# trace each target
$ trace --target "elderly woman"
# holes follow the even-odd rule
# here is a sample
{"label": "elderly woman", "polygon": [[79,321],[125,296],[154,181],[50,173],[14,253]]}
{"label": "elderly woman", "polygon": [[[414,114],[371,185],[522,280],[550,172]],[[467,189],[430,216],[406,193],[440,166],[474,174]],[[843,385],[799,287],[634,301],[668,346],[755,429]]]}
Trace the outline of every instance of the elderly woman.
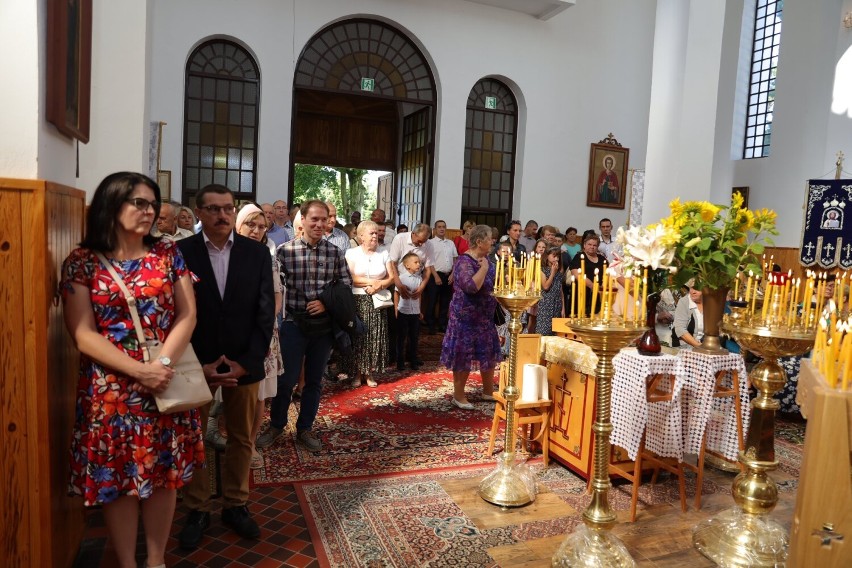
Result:
{"label": "elderly woman", "polygon": [[[274,242],[267,238],[268,229],[266,216],[262,210],[252,202],[243,206],[236,217],[235,227],[236,233],[267,245],[270,249],[272,258],[273,280],[275,303],[275,314],[280,313],[283,303],[283,292],[279,270],[279,265],[275,255]],[[254,421],[250,437],[252,441],[256,440],[263,421],[265,403],[266,399],[275,397],[277,393],[277,376],[283,372],[283,364],[278,331],[279,322],[276,316],[270,347],[264,362],[265,377],[260,383],[259,387]],[[263,458],[255,447],[253,451],[250,467],[255,470],[263,467]]]}
{"label": "elderly woman", "polygon": [[368,333],[356,336],[347,365],[349,373],[352,378],[352,386],[358,387],[365,383],[371,387],[376,387],[377,383],[371,373],[382,373],[388,360],[388,334],[386,313],[374,306],[373,297],[376,293],[388,295],[387,289],[393,282],[393,265],[387,249],[378,252],[378,226],[375,222],[367,220],[360,223],[357,228],[357,238],[359,245],[346,251],[345,257],[353,283],[352,289],[359,318],[365,323]]}
{"label": "elderly woman", "polygon": [[690,281],[686,284],[689,289],[688,295],[684,296],[678,301],[674,316],[672,340],[672,346],[686,348],[699,347],[704,335],[704,323],[702,293],[700,289],[694,288],[694,282]]}
{"label": "elderly woman", "polygon": [[179,211],[177,219],[179,228],[185,229],[190,231],[195,232],[195,228],[196,220],[191,208],[186,206],[182,206]]}
{"label": "elderly woman", "polygon": [[487,259],[493,243],[491,228],[485,225],[477,225],[470,231],[469,242],[470,248],[463,254],[459,256],[454,268],[453,296],[449,308],[449,322],[443,341],[440,363],[453,371],[454,391],[453,404],[460,409],[471,410],[475,407],[468,401],[465,392],[466,383],[474,361],[478,364],[483,383],[483,400],[493,400],[493,387],[494,369],[500,359],[500,344],[493,318],[497,304],[493,295],[495,268]]}
{"label": "elderly woman", "polygon": [[[176,503],[176,490],[186,484],[203,463],[204,452],[198,410],[160,415],[153,395],[167,388],[174,373],[169,361],[178,361],[187,347],[196,321],[195,300],[190,273],[175,242],[149,235],[160,211],[160,189],[154,181],[141,173],[121,172],[107,176],[96,189],[87,216],[86,233],[80,248],[73,250],[63,264],[60,287],[65,307],[65,323],[81,355],[71,453],[70,492],[82,496],[85,506],[102,505],[106,524],[122,568],[136,567],[135,553],[140,508],[146,536],[148,566],[164,566],[164,555]],[[127,302],[97,254],[101,253],[136,298],[145,338],[162,344],[159,358],[145,362]]]}
{"label": "elderly woman", "polygon": [[462,229],[463,231],[461,235],[456,236],[453,240],[459,255],[465,254],[469,247],[469,237],[472,230],[476,225],[472,220],[468,220],[463,223]]}

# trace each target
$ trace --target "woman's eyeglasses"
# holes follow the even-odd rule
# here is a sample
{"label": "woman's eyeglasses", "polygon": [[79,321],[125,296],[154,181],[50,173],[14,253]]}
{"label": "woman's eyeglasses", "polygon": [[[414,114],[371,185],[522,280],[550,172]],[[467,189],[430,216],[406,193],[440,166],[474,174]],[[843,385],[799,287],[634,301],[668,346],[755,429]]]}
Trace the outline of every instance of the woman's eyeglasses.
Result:
{"label": "woman's eyeglasses", "polygon": [[268,228],[267,225],[263,224],[258,224],[254,222],[248,222],[244,225],[247,226],[250,231],[254,231],[257,230],[261,232],[266,232]]}
{"label": "woman's eyeglasses", "polygon": [[208,205],[206,206],[199,206],[198,209],[204,210],[211,214],[216,215],[221,211],[228,215],[232,215],[235,211],[235,205],[216,206],[218,205]]}
{"label": "woman's eyeglasses", "polygon": [[140,197],[135,198],[130,198],[125,200],[139,210],[143,212],[147,211],[150,206],[155,212],[160,210],[161,203],[157,201],[150,201]]}

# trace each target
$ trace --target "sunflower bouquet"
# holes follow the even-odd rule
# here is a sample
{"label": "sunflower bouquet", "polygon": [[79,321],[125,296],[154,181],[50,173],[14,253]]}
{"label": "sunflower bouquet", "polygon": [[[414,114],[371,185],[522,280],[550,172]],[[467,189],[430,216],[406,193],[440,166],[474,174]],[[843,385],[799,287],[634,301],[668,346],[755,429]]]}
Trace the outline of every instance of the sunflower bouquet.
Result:
{"label": "sunflower bouquet", "polygon": [[758,255],[762,254],[765,246],[774,244],[770,236],[778,234],[776,227],[776,213],[768,209],[750,210],[743,206],[743,197],[735,192],[730,206],[722,206],[703,201],[693,201],[681,202],[678,198],[669,203],[671,215],[661,220],[660,224],[678,237],[675,246],[675,260],[678,265],[677,282],[683,283],[695,277],[695,287],[716,290],[730,287],[738,272],[751,270],[758,274],[761,270]]}

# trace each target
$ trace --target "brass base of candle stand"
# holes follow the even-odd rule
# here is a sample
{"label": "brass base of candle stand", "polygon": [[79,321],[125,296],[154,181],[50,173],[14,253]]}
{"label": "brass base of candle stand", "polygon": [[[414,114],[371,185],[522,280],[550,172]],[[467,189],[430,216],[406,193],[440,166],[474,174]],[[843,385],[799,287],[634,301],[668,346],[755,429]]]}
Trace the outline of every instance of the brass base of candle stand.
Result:
{"label": "brass base of candle stand", "polygon": [[595,373],[596,420],[593,426],[594,438],[594,477],[592,483],[592,500],[583,514],[584,523],[565,539],[552,559],[552,567],[625,568],[634,567],[635,563],[623,543],[609,531],[615,524],[617,519],[608,502],[608,494],[611,486],[608,469],[610,453],[610,434],[613,428],[610,419],[613,368],[612,360],[618,351],[643,334],[648,328],[640,323],[616,319],[605,321],[589,318],[571,319],[568,325],[599,358]]}
{"label": "brass base of candle stand", "polygon": [[535,480],[528,467],[522,464],[515,464],[516,431],[514,411],[515,403],[521,395],[516,385],[517,346],[518,336],[522,328],[519,317],[524,311],[538,302],[541,298],[539,293],[511,292],[504,290],[495,290],[494,297],[512,315],[508,327],[510,335],[508,370],[508,377],[502,395],[506,401],[506,423],[504,453],[499,457],[496,470],[487,475],[479,484],[479,494],[482,499],[490,503],[504,507],[518,507],[531,503],[535,498]]}
{"label": "brass base of candle stand", "polygon": [[479,484],[479,494],[481,498],[490,503],[503,507],[519,507],[532,502],[535,498],[535,478],[529,467],[523,464],[515,464],[515,452],[504,452],[499,456],[497,469],[489,474]]}
{"label": "brass base of candle stand", "polygon": [[703,554],[720,566],[729,567],[772,567],[785,565],[788,549],[788,538],[785,530],[767,515],[776,507],[779,489],[767,472],[778,468],[774,450],[774,424],[775,412],[781,405],[772,397],[786,383],[786,374],[777,361],[779,357],[803,354],[813,346],[815,331],[777,327],[752,327],[748,319],[739,319],[734,322],[728,320],[722,324],[723,331],[732,335],[743,348],[760,355],[763,359],[749,374],[750,381],[758,390],[759,394],[751,403],[751,421],[744,452],[740,452],[739,461],[746,469],[735,478],[732,487],[732,494],[737,507],[723,512],[697,525],[693,531],[693,545]]}

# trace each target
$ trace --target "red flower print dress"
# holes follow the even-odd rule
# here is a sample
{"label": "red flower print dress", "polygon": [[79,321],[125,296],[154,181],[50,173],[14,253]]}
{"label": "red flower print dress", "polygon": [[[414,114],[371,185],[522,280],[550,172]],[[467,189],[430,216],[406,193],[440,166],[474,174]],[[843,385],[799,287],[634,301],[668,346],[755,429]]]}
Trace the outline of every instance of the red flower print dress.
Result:
{"label": "red flower print dress", "polygon": [[[74,434],[71,446],[71,470],[69,494],[83,496],[87,506],[109,503],[123,495],[135,495],[142,499],[149,497],[155,488],[176,489],[189,482],[195,470],[203,465],[204,451],[198,410],[164,415],[159,413],[153,396],[130,391],[131,378],[117,374],[81,354]],[[165,341],[175,317],[174,285],[182,276],[190,274],[174,241],[164,240],[155,244],[144,258],[126,261],[109,260],[137,300],[137,307],[146,339]],[[88,288],[98,331],[119,349],[137,360],[143,360],[127,303],[112,277],[90,249],[77,248],[63,263],[61,286],[63,297],[75,293],[71,283],[81,284]]]}

